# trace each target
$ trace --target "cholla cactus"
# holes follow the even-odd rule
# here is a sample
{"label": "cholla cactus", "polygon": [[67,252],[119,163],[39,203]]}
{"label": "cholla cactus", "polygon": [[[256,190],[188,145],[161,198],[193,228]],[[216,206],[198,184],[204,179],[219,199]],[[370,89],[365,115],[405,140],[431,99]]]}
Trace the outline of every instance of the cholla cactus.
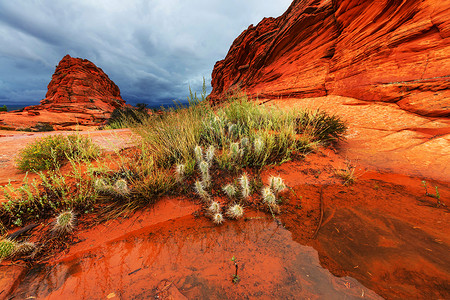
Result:
{"label": "cholla cactus", "polygon": [[15,252],[21,255],[28,255],[35,251],[36,249],[36,245],[32,242],[24,242],[17,244],[16,250]]}
{"label": "cholla cactus", "polygon": [[208,209],[208,210],[211,215],[215,215],[216,213],[220,213],[220,203],[216,201],[212,201],[209,206]]}
{"label": "cholla cactus", "polygon": [[241,192],[242,196],[244,199],[249,197],[251,192],[250,186],[250,182],[248,177],[245,173],[239,178],[239,182],[241,187]]}
{"label": "cholla cactus", "polygon": [[195,190],[196,192],[204,202],[209,201],[210,198],[208,193],[205,191],[204,186],[202,182],[197,180],[194,185]]}
{"label": "cholla cactus", "polygon": [[125,196],[129,194],[130,192],[129,188],[128,187],[127,181],[123,179],[119,179],[115,182],[114,186],[114,190],[118,195]]}
{"label": "cholla cactus", "polygon": [[228,135],[232,138],[236,138],[238,134],[238,126],[235,124],[229,123],[228,126]]}
{"label": "cholla cactus", "polygon": [[250,144],[248,137],[243,137],[241,140],[241,145],[243,149],[248,149]]}
{"label": "cholla cactus", "polygon": [[277,177],[271,176],[269,179],[269,183],[270,187],[276,194],[286,189],[286,186],[282,178],[281,177]]}
{"label": "cholla cactus", "polygon": [[215,153],[215,147],[212,145],[210,145],[207,150],[206,153],[206,162],[207,160],[208,164],[212,164],[211,163],[213,160]]}
{"label": "cholla cactus", "polygon": [[97,178],[94,182],[94,186],[95,190],[99,191],[100,192],[110,192],[112,188],[110,185],[108,185],[106,181],[102,178]]}
{"label": "cholla cactus", "polygon": [[276,205],[276,198],[271,188],[269,187],[264,187],[261,192],[262,194],[263,202],[269,205],[269,206]]}
{"label": "cholla cactus", "polygon": [[175,169],[176,179],[178,182],[182,182],[184,180],[185,174],[185,165],[183,164],[178,164]]}
{"label": "cholla cactus", "polygon": [[199,168],[201,173],[203,185],[206,187],[209,187],[211,179],[210,181],[209,166],[209,164],[205,161],[201,161],[199,164]]}
{"label": "cholla cactus", "polygon": [[237,143],[231,143],[230,146],[230,155],[232,159],[237,159],[241,157],[243,153],[239,146],[239,143],[235,142]]}
{"label": "cholla cactus", "polygon": [[194,153],[197,163],[201,163],[199,162],[203,161],[203,152],[202,148],[198,145],[194,148]]}
{"label": "cholla cactus", "polygon": [[15,253],[17,245],[17,243],[12,240],[8,239],[4,239],[0,241],[0,262],[4,259],[9,257],[13,255]]}
{"label": "cholla cactus", "polygon": [[261,137],[260,139],[259,137],[255,139],[253,144],[255,153],[259,156],[263,151],[264,149],[264,142]]}
{"label": "cholla cactus", "polygon": [[222,189],[229,198],[233,198],[235,197],[237,192],[235,186],[232,184],[228,184],[226,185],[222,188]]}
{"label": "cholla cactus", "polygon": [[76,218],[74,213],[70,210],[71,211],[66,211],[59,214],[56,219],[55,223],[52,229],[53,232],[59,235],[63,235],[72,232],[75,226]]}
{"label": "cholla cactus", "polygon": [[230,206],[227,211],[226,213],[229,218],[233,219],[237,219],[243,216],[244,212],[244,208],[240,205],[239,204],[235,204],[231,206]]}
{"label": "cholla cactus", "polygon": [[212,219],[215,224],[218,225],[222,223],[223,223],[223,215],[221,213],[217,213],[213,215]]}

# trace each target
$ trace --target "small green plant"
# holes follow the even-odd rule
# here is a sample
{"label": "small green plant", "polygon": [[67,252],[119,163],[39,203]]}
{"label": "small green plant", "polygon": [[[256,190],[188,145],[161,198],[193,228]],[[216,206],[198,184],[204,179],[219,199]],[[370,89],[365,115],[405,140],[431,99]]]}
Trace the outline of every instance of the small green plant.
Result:
{"label": "small green plant", "polygon": [[428,196],[436,199],[437,201],[437,202],[436,206],[439,207],[442,205],[446,206],[440,201],[440,194],[438,190],[438,186],[435,186],[435,195],[428,193],[427,186],[427,182],[424,180],[421,182],[425,189],[425,193],[427,197]]}
{"label": "small green plant", "polygon": [[347,161],[345,168],[341,169],[335,170],[335,174],[338,178],[339,177],[344,180],[344,183],[343,184],[347,186],[352,184],[356,181],[357,177],[356,173],[355,175],[356,166],[352,166],[349,161],[348,163]]}
{"label": "small green plant", "polygon": [[73,230],[75,226],[76,219],[75,214],[71,211],[67,211],[60,213],[56,218],[52,231],[56,234],[60,236],[71,233]]}
{"label": "small green plant", "polygon": [[240,279],[238,275],[238,267],[237,260],[234,255],[230,260],[234,263],[235,269],[235,275],[234,273],[232,277],[232,281],[235,285],[236,284],[240,281]]}
{"label": "small green plant", "polygon": [[0,106],[0,111],[2,111],[7,112],[8,110],[6,105],[2,105],[4,106]]}

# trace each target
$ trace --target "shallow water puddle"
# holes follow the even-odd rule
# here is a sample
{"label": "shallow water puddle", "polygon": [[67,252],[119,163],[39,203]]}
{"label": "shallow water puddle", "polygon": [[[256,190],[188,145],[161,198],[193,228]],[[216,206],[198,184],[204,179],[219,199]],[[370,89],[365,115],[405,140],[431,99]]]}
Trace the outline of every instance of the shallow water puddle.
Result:
{"label": "shallow water puddle", "polygon": [[[263,214],[249,213],[250,218],[245,221],[229,221],[218,227],[214,226],[208,219],[187,216],[148,227],[84,253],[79,257],[50,266],[36,267],[30,271],[14,293],[15,298],[23,299],[30,297],[53,299],[73,298],[82,299],[140,299],[163,296],[169,289],[180,297],[210,299],[240,299],[248,297],[262,299],[359,299],[380,299],[374,292],[366,288],[353,278],[347,277],[338,278],[320,266],[317,253],[313,248],[301,245],[293,241],[290,232],[280,226],[271,218]],[[238,266],[238,283],[232,282],[235,271],[233,256]]]}

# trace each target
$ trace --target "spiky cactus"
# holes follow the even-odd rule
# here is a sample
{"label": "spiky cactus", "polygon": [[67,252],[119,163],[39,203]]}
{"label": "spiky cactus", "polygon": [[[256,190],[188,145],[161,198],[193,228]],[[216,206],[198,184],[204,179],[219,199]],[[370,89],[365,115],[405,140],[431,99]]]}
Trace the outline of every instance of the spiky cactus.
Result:
{"label": "spiky cactus", "polygon": [[230,206],[227,211],[226,214],[229,218],[233,219],[237,219],[243,216],[244,212],[244,208],[239,204],[235,204],[231,206]]}
{"label": "spiky cactus", "polygon": [[203,182],[204,187],[209,187],[211,179],[210,178],[209,169],[209,165],[206,161],[202,161],[199,163],[199,167],[202,179],[202,184]]}
{"label": "spiky cactus", "polygon": [[217,213],[213,215],[212,219],[215,224],[218,225],[222,223],[223,223],[224,219],[222,214],[221,213]]}
{"label": "spiky cactus", "polygon": [[184,180],[185,176],[185,170],[186,168],[184,164],[177,164],[175,170],[175,175],[177,182],[181,183]]}
{"label": "spiky cactus", "polygon": [[228,126],[228,135],[233,139],[237,137],[238,135],[238,126],[235,124],[233,124],[229,123]]}
{"label": "spiky cactus", "polygon": [[226,184],[222,189],[228,197],[232,199],[233,198],[236,196],[237,191],[234,185],[232,184]]}
{"label": "spiky cactus", "polygon": [[262,196],[263,202],[270,206],[276,204],[276,199],[275,195],[272,190],[271,188],[266,186],[266,187],[263,188],[261,192]]}
{"label": "spiky cactus", "polygon": [[230,157],[235,160],[239,159],[242,156],[243,152],[241,148],[240,150],[239,144],[240,143],[235,142],[230,144]]}
{"label": "spiky cactus", "polygon": [[207,150],[206,153],[206,161],[207,161],[210,166],[212,162],[213,161],[216,149],[215,148],[213,145],[210,145]]}
{"label": "spiky cactus", "polygon": [[62,235],[67,234],[72,232],[75,226],[76,220],[76,219],[75,215],[73,211],[69,210],[70,211],[66,211],[59,214],[56,219],[54,225],[52,229],[53,232],[59,235]]}
{"label": "spiky cactus", "polygon": [[249,197],[251,192],[250,183],[248,176],[245,172],[239,179],[239,183],[241,187],[241,194],[244,199],[248,198]]}
{"label": "spiky cactus", "polygon": [[0,241],[0,262],[4,259],[9,257],[13,255],[14,254],[16,250],[17,244],[15,241],[8,239],[4,239]]}
{"label": "spiky cactus", "polygon": [[125,179],[118,179],[115,183],[113,188],[116,193],[121,196],[125,196],[129,194],[130,192],[127,182]]}
{"label": "spiky cactus", "polygon": [[202,182],[197,180],[194,185],[194,188],[196,192],[200,197],[203,201],[208,202],[210,199],[210,197],[207,191],[206,191]]}
{"label": "spiky cactus", "polygon": [[111,185],[108,184],[105,179],[101,178],[97,178],[94,182],[94,189],[99,192],[108,193],[112,191],[112,189]]}
{"label": "spiky cactus", "polygon": [[194,148],[194,153],[197,163],[200,163],[203,159],[203,152],[202,148],[198,145]]}
{"label": "spiky cactus", "polygon": [[248,150],[250,145],[249,138],[247,137],[243,137],[241,140],[241,145],[243,150]]}
{"label": "spiky cactus", "polygon": [[253,144],[254,150],[256,155],[259,156],[263,153],[264,147],[264,140],[263,142],[262,138],[259,137],[255,139]]}
{"label": "spiky cactus", "polygon": [[271,176],[269,179],[269,184],[271,189],[277,194],[280,192],[281,192],[286,189],[286,186],[282,178],[280,177]]}
{"label": "spiky cactus", "polygon": [[208,208],[208,212],[212,215],[215,215],[216,213],[220,213],[221,208],[220,207],[220,203],[216,201],[212,201],[209,206]]}

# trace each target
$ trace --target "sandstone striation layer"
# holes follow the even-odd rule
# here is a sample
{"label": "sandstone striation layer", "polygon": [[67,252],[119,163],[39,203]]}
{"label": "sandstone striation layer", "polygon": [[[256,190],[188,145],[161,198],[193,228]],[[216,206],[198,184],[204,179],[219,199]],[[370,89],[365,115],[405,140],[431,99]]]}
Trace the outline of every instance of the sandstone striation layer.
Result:
{"label": "sandstone striation layer", "polygon": [[450,116],[450,0],[386,0],[374,1],[352,0],[294,0],[286,12],[278,18],[265,18],[256,26],[252,25],[234,41],[225,59],[216,63],[212,75],[213,90],[209,98],[215,103],[233,89],[240,88],[253,97],[266,98],[301,98],[331,95],[345,96],[367,101],[378,101],[395,103],[405,110],[427,116]]}
{"label": "sandstone striation layer", "polygon": [[15,129],[25,129],[38,130],[45,124],[55,129],[71,129],[97,126],[106,120],[114,109],[123,106],[125,102],[120,95],[120,91],[116,84],[99,68],[94,64],[86,59],[76,58],[66,55],[59,63],[48,86],[46,98],[42,100],[40,105],[26,107],[22,110],[0,114],[0,127]]}

